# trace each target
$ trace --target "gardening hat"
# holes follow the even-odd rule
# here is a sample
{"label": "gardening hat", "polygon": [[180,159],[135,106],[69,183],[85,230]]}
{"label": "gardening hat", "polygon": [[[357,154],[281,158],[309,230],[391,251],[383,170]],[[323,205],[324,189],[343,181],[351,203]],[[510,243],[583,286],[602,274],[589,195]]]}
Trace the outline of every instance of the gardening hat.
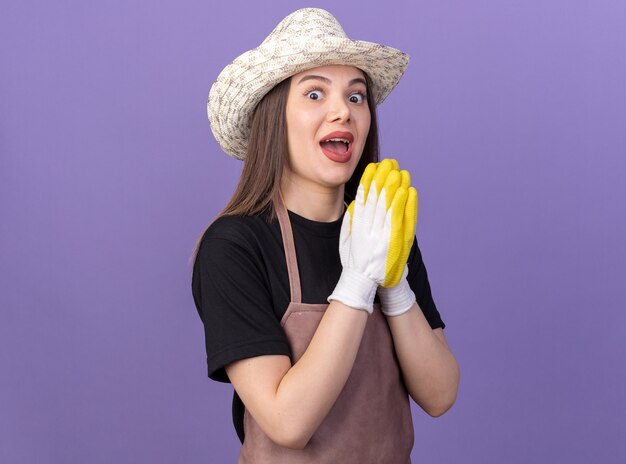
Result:
{"label": "gardening hat", "polygon": [[288,77],[308,69],[328,65],[349,65],[360,69],[367,74],[372,82],[371,92],[377,105],[383,102],[399,81],[409,63],[409,56],[397,49],[370,42],[349,39],[334,16],[324,9],[307,8],[298,10],[284,18],[259,46],[242,54],[224,68],[211,88],[208,99],[207,110],[212,132],[223,150],[231,156],[243,160],[246,156],[251,116],[259,101],[276,85]]}

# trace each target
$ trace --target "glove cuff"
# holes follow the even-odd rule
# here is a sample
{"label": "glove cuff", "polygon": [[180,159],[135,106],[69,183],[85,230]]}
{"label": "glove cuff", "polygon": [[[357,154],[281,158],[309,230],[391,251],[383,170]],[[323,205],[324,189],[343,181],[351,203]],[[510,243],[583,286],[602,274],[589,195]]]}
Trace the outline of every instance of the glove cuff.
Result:
{"label": "glove cuff", "polygon": [[381,303],[381,310],[385,316],[397,316],[403,314],[409,310],[416,301],[415,295],[406,279],[406,272],[399,284],[390,288],[378,287],[378,293]]}
{"label": "glove cuff", "polygon": [[332,294],[328,297],[328,301],[335,300],[339,301],[344,304],[353,308],[367,311],[371,315],[373,311],[373,303],[377,287],[377,283],[371,279],[357,272],[347,268],[344,268],[337,284]]}

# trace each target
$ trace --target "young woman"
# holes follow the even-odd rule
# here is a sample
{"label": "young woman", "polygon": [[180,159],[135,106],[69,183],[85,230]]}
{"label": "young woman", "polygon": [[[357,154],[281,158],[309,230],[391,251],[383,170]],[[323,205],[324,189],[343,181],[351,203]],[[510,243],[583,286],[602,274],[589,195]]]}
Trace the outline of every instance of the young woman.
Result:
{"label": "young woman", "polygon": [[[234,387],[233,420],[242,443],[239,463],[409,463],[414,438],[408,395],[431,416],[441,416],[455,401],[460,372],[443,334],[444,325],[432,299],[426,271],[413,234],[416,216],[416,198],[396,163],[388,160],[366,167],[379,159],[375,109],[396,85],[408,63],[408,57],[396,49],[349,39],[333,16],[322,9],[301,9],[286,17],[260,46],[242,55],[224,69],[211,89],[207,108],[213,132],[225,152],[244,161],[240,182],[229,204],[202,236],[195,261],[192,286],[195,303],[204,324],[209,376],[216,381],[231,381]],[[355,200],[346,212],[346,203]]]}

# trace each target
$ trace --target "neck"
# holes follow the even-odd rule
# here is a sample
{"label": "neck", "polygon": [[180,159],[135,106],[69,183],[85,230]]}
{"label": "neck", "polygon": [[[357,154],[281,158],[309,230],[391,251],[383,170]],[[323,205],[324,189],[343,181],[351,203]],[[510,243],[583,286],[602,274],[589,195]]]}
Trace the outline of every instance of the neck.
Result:
{"label": "neck", "polygon": [[287,176],[283,176],[281,183],[281,191],[285,207],[289,210],[307,219],[320,222],[331,222],[337,220],[343,215],[344,209],[344,185],[329,188],[317,185],[304,184],[298,183],[297,185],[291,180]]}

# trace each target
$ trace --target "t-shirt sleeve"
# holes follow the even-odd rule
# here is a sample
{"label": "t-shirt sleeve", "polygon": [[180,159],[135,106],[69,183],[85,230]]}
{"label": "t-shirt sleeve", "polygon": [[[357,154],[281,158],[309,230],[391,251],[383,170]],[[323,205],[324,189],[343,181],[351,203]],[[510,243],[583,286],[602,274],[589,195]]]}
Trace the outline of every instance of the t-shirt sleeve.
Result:
{"label": "t-shirt sleeve", "polygon": [[211,379],[224,382],[229,381],[224,368],[229,363],[246,358],[264,355],[290,355],[287,339],[274,312],[272,300],[261,257],[250,245],[238,240],[236,234],[227,236],[216,234],[205,234],[197,255],[193,272],[192,286],[195,303],[204,326],[208,374]]}
{"label": "t-shirt sleeve", "polygon": [[417,302],[432,329],[439,328],[445,328],[445,325],[441,318],[433,299],[425,265],[423,261],[421,251],[415,238],[408,260],[409,271],[407,279],[411,288],[415,294]]}

